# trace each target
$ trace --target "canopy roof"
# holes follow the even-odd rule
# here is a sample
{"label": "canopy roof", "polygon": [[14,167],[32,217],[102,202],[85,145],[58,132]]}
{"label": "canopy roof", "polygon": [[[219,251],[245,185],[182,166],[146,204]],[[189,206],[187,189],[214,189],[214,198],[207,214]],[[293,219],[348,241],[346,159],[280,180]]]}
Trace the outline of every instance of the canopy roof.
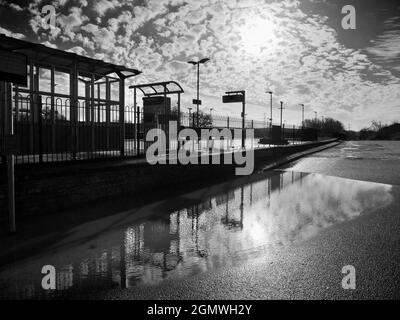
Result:
{"label": "canopy roof", "polygon": [[71,68],[76,63],[80,75],[90,77],[93,72],[95,75],[105,76],[115,72],[120,78],[126,78],[138,75],[142,71],[126,67],[79,55],[74,53],[48,47],[44,45],[35,43],[28,42],[23,40],[17,39],[0,34],[0,49],[20,53],[26,55],[29,60],[38,64],[42,63],[48,65],[53,65],[57,68]]}
{"label": "canopy roof", "polygon": [[[139,89],[146,97],[161,95],[165,94],[167,95],[184,93],[184,91],[180,84],[174,81],[167,81],[165,82],[150,83],[146,84],[133,85],[128,88],[133,89]],[[172,85],[172,88],[168,87]]]}

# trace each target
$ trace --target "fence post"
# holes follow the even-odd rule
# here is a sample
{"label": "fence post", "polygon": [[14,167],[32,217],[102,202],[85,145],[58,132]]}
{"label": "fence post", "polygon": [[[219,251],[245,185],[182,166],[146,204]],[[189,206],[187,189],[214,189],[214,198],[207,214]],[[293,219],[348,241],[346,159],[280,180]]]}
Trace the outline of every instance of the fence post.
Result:
{"label": "fence post", "polygon": [[96,144],[95,137],[95,93],[94,86],[95,78],[93,74],[91,74],[90,91],[90,127],[91,135],[90,133],[91,139],[90,146],[92,157],[94,153],[96,148],[95,147],[95,142]]}
{"label": "fence post", "polygon": [[56,154],[56,118],[55,111],[56,113],[55,106],[55,95],[54,97],[55,91],[55,68],[56,67],[52,66],[51,71],[51,81],[50,79],[51,85],[51,128],[52,136],[51,141],[52,145],[51,146],[52,154]]}
{"label": "fence post", "polygon": [[110,94],[110,82],[108,77],[107,76],[105,81],[106,91],[106,101],[105,105],[106,121],[106,146],[107,150],[110,150],[110,133],[111,117],[111,113]]}
{"label": "fence post", "polygon": [[121,77],[119,84],[119,116],[120,136],[120,156],[123,157],[125,156],[125,138],[126,134],[125,121],[125,79]]}
{"label": "fence post", "polygon": [[[4,82],[0,81],[0,140],[5,138],[6,134],[6,117],[7,115],[6,108],[5,91]],[[5,154],[0,153],[0,157],[1,161],[0,160],[1,165],[7,165],[7,159]]]}
{"label": "fence post", "polygon": [[293,124],[293,130],[292,134],[293,144],[295,144],[295,127]]}
{"label": "fence post", "polygon": [[136,111],[135,109],[134,112],[136,112],[136,118],[137,122],[136,127],[137,147],[137,154],[139,157],[140,153],[140,109],[138,106]]}
{"label": "fence post", "polygon": [[[15,159],[14,154],[10,153],[6,153],[7,175],[8,206],[9,222],[9,232],[16,232],[15,205],[15,180],[14,163]],[[12,94],[11,83],[0,82],[0,100],[0,110],[4,108],[4,117],[3,121],[4,123],[3,127],[4,133],[3,131],[4,136],[12,136],[14,133],[13,119],[12,100]]]}
{"label": "fence post", "polygon": [[43,124],[42,104],[42,96],[40,95],[38,95],[37,103],[38,105],[37,109],[38,113],[38,139],[39,163],[43,163]]}
{"label": "fence post", "polygon": [[76,160],[78,149],[78,109],[79,105],[78,100],[78,77],[77,60],[74,60],[70,75],[70,113],[71,135],[71,142],[72,156],[73,160]]}

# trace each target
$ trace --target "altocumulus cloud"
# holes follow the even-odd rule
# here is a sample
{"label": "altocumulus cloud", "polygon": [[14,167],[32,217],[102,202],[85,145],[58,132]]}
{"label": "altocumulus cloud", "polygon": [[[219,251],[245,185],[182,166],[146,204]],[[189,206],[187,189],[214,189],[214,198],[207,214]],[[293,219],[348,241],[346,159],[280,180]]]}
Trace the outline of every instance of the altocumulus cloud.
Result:
{"label": "altocumulus cloud", "polygon": [[[124,0],[120,1],[72,1],[55,1],[58,17],[57,26],[51,30],[44,32],[40,21],[41,1],[35,0],[28,7],[30,14],[29,26],[36,38],[29,39],[36,42],[48,42],[64,49],[85,53],[90,56],[141,69],[145,74],[131,81],[177,80],[182,83],[187,93],[182,100],[187,103],[193,98],[196,77],[194,71],[185,61],[206,56],[211,58],[210,62],[202,67],[202,92],[204,104],[211,106],[222,113],[231,112],[228,107],[220,104],[220,94],[227,90],[247,89],[250,107],[247,116],[263,118],[267,101],[265,90],[270,88],[287,106],[286,119],[291,122],[299,122],[298,103],[306,103],[311,109],[347,122],[351,121],[359,127],[366,125],[373,119],[382,117],[382,108],[394,111],[400,98],[400,86],[398,78],[378,64],[380,59],[396,59],[399,51],[399,34],[390,30],[381,36],[373,46],[364,51],[347,48],[338,41],[337,32],[326,24],[327,18],[316,14],[307,14],[301,10],[300,2],[296,0],[271,1],[249,0],[149,0],[141,2]],[[375,54],[379,59],[371,61],[367,54]],[[398,19],[387,23],[398,23]]]}

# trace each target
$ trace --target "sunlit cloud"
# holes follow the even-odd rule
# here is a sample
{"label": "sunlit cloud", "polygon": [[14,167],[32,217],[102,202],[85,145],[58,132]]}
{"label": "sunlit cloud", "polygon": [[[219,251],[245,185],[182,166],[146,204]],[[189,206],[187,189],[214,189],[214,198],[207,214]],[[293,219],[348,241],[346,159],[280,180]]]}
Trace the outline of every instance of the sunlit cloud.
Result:
{"label": "sunlit cloud", "polygon": [[[226,1],[216,0],[194,1],[168,0],[148,0],[139,5],[136,1],[90,1],[60,1],[56,3],[58,18],[56,27],[49,30],[42,30],[40,14],[41,1],[35,1],[29,5],[30,15],[29,26],[37,38],[30,39],[36,42],[49,42],[65,50],[70,50],[142,70],[143,75],[132,80],[136,82],[174,80],[181,82],[187,93],[182,97],[184,108],[189,107],[194,94],[196,78],[195,71],[186,61],[207,56],[212,60],[201,68],[201,92],[205,109],[213,106],[215,114],[240,113],[240,108],[221,104],[221,95],[228,90],[246,90],[249,104],[248,117],[262,119],[268,110],[266,89],[274,91],[274,119],[278,118],[277,106],[281,99],[285,104],[284,118],[290,123],[300,123],[298,103],[306,104],[306,116],[311,118],[316,110],[320,115],[336,117],[340,120],[353,122],[355,127],[367,126],[372,119],[381,118],[384,111],[399,102],[400,81],[392,72],[398,65],[389,70],[379,62],[396,61],[400,47],[398,30],[387,30],[367,50],[347,48],[340,42],[336,31],[327,24],[327,17],[303,12],[298,0],[272,1],[244,0]],[[398,26],[399,20],[388,20],[387,25]]]}

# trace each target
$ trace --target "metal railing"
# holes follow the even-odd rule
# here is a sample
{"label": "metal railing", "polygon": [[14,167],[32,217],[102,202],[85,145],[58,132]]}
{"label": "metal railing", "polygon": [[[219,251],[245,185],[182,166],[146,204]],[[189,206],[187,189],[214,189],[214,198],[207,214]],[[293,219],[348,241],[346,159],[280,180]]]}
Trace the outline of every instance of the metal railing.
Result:
{"label": "metal railing", "polygon": [[[18,138],[18,153],[16,157],[16,164],[42,163],[112,158],[135,157],[144,155],[148,145],[145,141],[145,135],[149,127],[161,129],[168,129],[165,125],[172,121],[178,121],[178,114],[172,112],[169,116],[143,113],[143,109],[126,106],[123,113],[124,119],[120,121],[121,115],[118,102],[97,100],[86,100],[81,98],[73,105],[69,99],[62,96],[55,96],[37,95],[34,100],[29,94],[19,94],[13,97],[14,131]],[[198,128],[193,126],[195,114],[180,113],[180,128],[194,128],[199,134],[199,139],[196,143],[196,149],[210,150],[210,141],[201,141],[200,129],[242,129],[242,119],[217,115],[201,115],[201,120]],[[254,128],[254,140],[246,141],[246,146],[253,147],[265,147],[265,144],[259,144],[260,139],[271,136],[271,126],[263,121],[245,120],[245,129]],[[287,139],[290,144],[298,144],[304,140],[302,128],[297,126],[287,126],[281,130],[283,140]],[[228,150],[237,148],[241,148],[241,141],[233,139],[229,144],[225,141],[211,141],[213,148]],[[177,149],[181,143],[177,139],[169,141],[168,149]]]}

